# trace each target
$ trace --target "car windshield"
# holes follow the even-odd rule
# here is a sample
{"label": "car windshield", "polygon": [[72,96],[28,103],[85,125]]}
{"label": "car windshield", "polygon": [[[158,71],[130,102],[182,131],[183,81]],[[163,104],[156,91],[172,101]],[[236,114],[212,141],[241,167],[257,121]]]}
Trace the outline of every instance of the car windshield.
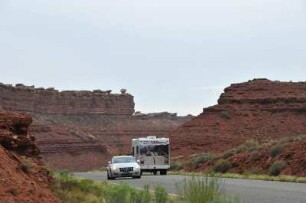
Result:
{"label": "car windshield", "polygon": [[114,157],[112,162],[115,163],[131,163],[136,162],[135,158],[133,157]]}

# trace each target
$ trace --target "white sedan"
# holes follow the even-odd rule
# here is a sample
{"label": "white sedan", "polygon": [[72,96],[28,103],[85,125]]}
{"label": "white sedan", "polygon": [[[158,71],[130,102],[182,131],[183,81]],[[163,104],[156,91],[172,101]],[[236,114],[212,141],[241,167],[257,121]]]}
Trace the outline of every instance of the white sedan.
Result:
{"label": "white sedan", "polygon": [[135,158],[132,156],[114,156],[111,161],[108,162],[107,173],[107,179],[114,179],[118,177],[124,177],[141,178],[141,170],[140,166],[137,162]]}

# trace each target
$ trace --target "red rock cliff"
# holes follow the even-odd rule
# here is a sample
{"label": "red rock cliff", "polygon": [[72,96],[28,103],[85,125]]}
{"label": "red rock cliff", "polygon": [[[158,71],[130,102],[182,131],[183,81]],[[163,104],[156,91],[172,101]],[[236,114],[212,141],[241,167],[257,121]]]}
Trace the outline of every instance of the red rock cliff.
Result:
{"label": "red rock cliff", "polygon": [[26,115],[5,111],[0,111],[0,202],[60,202],[56,197],[54,197],[50,189],[50,178],[39,156],[40,152],[34,142],[34,138],[28,134],[28,128],[32,121],[31,117]]}
{"label": "red rock cliff", "polygon": [[21,85],[11,86],[2,84],[0,87],[0,109],[8,109],[26,112],[30,113],[33,118],[33,124],[31,128],[31,132],[37,139],[37,143],[42,151],[43,158],[51,167],[59,169],[68,169],[76,171],[83,171],[93,169],[98,169],[106,165],[107,161],[112,155],[121,153],[125,154],[130,152],[132,138],[148,136],[148,135],[167,136],[168,132],[174,129],[192,117],[179,117],[175,114],[165,113],[143,114],[139,112],[134,114],[134,105],[133,96],[128,94],[123,89],[121,94],[110,94],[109,92],[95,91],[91,92],[85,91],[67,91],[59,92],[53,89],[38,89]]}
{"label": "red rock cliff", "polygon": [[33,113],[46,114],[63,114],[67,115],[86,114],[120,115],[129,116],[134,113],[134,105],[133,96],[127,93],[117,94],[112,94],[108,91],[94,90],[93,92],[89,91],[59,91],[52,88],[42,89],[44,88],[35,88],[32,86],[25,86],[19,83],[15,86],[0,84],[0,108],[7,110],[13,110]]}
{"label": "red rock cliff", "polygon": [[286,82],[272,81],[265,79],[256,79],[245,83],[233,84],[224,90],[220,97],[217,105],[210,107],[204,109],[202,114],[191,120],[172,132],[169,137],[172,139],[173,155],[190,155],[194,153],[209,152],[220,153],[238,146],[251,139],[263,142],[288,136],[293,136],[306,133],[306,82]]}

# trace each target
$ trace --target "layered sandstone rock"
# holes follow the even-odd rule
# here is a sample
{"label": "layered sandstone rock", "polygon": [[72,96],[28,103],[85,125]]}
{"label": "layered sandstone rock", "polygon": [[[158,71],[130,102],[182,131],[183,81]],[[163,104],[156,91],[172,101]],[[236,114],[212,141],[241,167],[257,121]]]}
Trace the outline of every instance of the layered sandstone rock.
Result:
{"label": "layered sandstone rock", "polygon": [[45,89],[19,84],[13,86],[0,84],[0,108],[27,112],[33,116],[33,124],[31,128],[31,132],[37,139],[37,143],[41,150],[45,161],[53,168],[62,169],[68,169],[76,171],[81,171],[93,169],[98,169],[106,165],[108,159],[115,154],[123,154],[130,153],[131,143],[131,138],[144,137],[150,135],[167,136],[168,132],[174,129],[185,122],[191,119],[192,116],[180,117],[175,114],[164,112],[160,113],[144,114],[140,112],[134,113],[134,104],[133,97],[124,89],[121,90],[121,94],[111,94],[111,91],[103,91],[99,90],[89,91],[64,91],[60,92],[51,88]]}
{"label": "layered sandstone rock", "polygon": [[143,114],[141,117],[133,116],[122,118],[122,117],[102,115],[38,115],[33,115],[34,122],[31,130],[33,135],[37,136],[37,142],[41,149],[46,162],[52,167],[60,169],[68,169],[76,171],[84,171],[92,169],[98,169],[105,166],[112,155],[126,154],[131,152],[131,142],[132,138],[140,137],[144,137],[149,135],[166,136],[169,132],[190,119],[189,117],[163,117],[164,115],[147,116]]}
{"label": "layered sandstone rock", "polygon": [[28,128],[32,121],[31,117],[26,115],[5,111],[0,111],[0,187],[0,202],[59,202],[58,198],[54,197],[50,189],[50,184],[51,178],[48,174],[48,172],[45,168],[39,156],[40,152],[34,142],[34,137],[28,134]]}
{"label": "layered sandstone rock", "polygon": [[189,155],[193,153],[208,152],[220,153],[227,150],[242,144],[247,140],[253,139],[262,142],[287,136],[292,136],[306,133],[306,82],[286,82],[272,81],[265,79],[256,79],[245,83],[233,84],[224,90],[220,97],[217,105],[210,107],[204,109],[202,114],[193,119],[171,133],[172,144],[175,155]]}
{"label": "layered sandstone rock", "polygon": [[44,88],[34,88],[34,86],[25,86],[21,84],[14,85],[16,86],[0,84],[0,107],[7,110],[13,110],[33,113],[48,114],[64,114],[70,115],[97,114],[131,116],[134,112],[134,105],[133,96],[132,96],[124,91],[120,94],[111,94],[111,91],[93,90],[95,91],[59,91],[52,88],[42,89]]}

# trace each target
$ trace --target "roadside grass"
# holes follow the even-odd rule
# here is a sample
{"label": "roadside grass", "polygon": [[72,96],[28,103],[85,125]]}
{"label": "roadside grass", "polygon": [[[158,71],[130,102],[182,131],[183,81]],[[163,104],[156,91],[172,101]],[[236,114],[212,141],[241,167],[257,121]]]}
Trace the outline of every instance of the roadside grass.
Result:
{"label": "roadside grass", "polygon": [[220,178],[218,176],[212,175],[210,177],[206,176],[202,177],[197,176],[193,176],[189,178],[184,179],[183,183],[181,184],[176,184],[177,192],[178,190],[179,197],[178,201],[180,202],[193,203],[238,203],[240,202],[238,197],[231,197],[224,195],[222,189],[221,191],[221,186],[222,182]]}
{"label": "roadside grass", "polygon": [[[271,176],[263,174],[246,174],[228,173],[216,173],[215,175],[221,178],[225,178],[242,179],[258,180],[271,181],[287,182],[302,183],[306,183],[306,177],[290,176],[287,175]],[[184,171],[180,170],[182,171],[170,171],[169,174],[173,175],[177,175],[196,176],[209,176],[207,177],[211,176],[205,172],[188,172]]]}
{"label": "roadside grass", "polygon": [[87,179],[79,179],[75,177],[66,171],[59,171],[53,173],[54,179],[55,177],[54,183],[52,186],[53,192],[61,199],[63,203],[105,203],[155,203],[177,202],[175,197],[170,197],[164,188],[158,185],[153,192],[150,190],[149,185],[144,185],[142,189],[138,189],[133,187],[126,183],[115,184],[111,184],[106,181],[95,181]]}
{"label": "roadside grass", "polygon": [[183,203],[239,203],[239,198],[230,198],[229,196],[225,196],[221,188],[222,181],[218,176],[208,177],[199,177],[193,176],[184,180],[185,181],[175,184],[179,195],[169,195],[165,189],[159,185],[156,186],[154,191],[150,190],[149,185],[145,185],[142,189],[135,188],[126,183],[115,184],[111,184],[106,181],[96,181],[85,179],[78,179],[66,171],[61,171],[57,172],[54,172],[54,183],[52,187],[54,193],[61,199],[63,203],[142,203],[175,203],[173,202]]}
{"label": "roadside grass", "polygon": [[53,186],[53,190],[56,195],[61,199],[63,203],[100,203],[105,203],[103,202],[112,203],[119,203],[123,202],[130,203],[149,203],[153,199],[148,186],[144,186],[143,190],[136,189],[125,183],[116,185],[110,184],[105,181],[95,181],[87,179],[78,179],[73,176],[65,171],[61,171],[54,174],[55,180]]}
{"label": "roadside grass", "polygon": [[95,202],[102,202],[104,201],[106,196],[104,191],[108,188],[106,184],[102,182],[100,183],[96,183],[90,180],[80,180],[73,177],[72,175],[65,171],[61,171],[59,172],[55,172],[54,175],[55,180],[52,186],[53,192],[61,199],[63,203],[86,202],[92,203]]}

